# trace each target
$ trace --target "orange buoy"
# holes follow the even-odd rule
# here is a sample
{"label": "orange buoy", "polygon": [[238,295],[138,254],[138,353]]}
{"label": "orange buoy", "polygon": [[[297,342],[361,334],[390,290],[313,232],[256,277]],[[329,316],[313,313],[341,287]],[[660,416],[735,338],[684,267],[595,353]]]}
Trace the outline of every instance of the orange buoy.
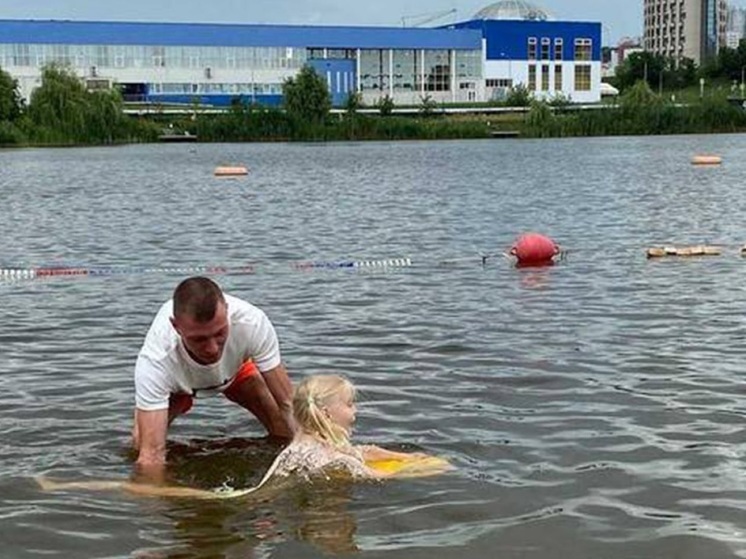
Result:
{"label": "orange buoy", "polygon": [[553,257],[559,254],[560,250],[558,245],[550,238],[537,233],[527,233],[520,236],[510,250],[510,254],[516,257],[518,266],[540,266],[553,264]]}
{"label": "orange buoy", "polygon": [[722,157],[715,155],[696,155],[692,157],[691,162],[694,165],[720,165],[722,162]]}
{"label": "orange buoy", "polygon": [[244,166],[220,166],[215,168],[214,175],[220,177],[239,176],[248,175],[248,168]]}

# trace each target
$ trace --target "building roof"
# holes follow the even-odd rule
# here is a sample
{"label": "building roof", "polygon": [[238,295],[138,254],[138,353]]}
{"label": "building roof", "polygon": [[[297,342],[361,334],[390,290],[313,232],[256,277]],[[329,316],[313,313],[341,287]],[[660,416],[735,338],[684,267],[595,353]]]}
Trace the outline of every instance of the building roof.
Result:
{"label": "building roof", "polygon": [[473,19],[482,20],[535,20],[544,21],[552,18],[545,10],[531,3],[524,0],[501,0],[484,8],[475,14]]}
{"label": "building roof", "polygon": [[481,49],[481,33],[470,30],[419,28],[377,27],[225,24],[130,22],[103,22],[60,20],[0,20],[0,43],[31,44],[118,45],[254,47],[289,47],[350,48],[375,49],[379,48],[422,49]]}

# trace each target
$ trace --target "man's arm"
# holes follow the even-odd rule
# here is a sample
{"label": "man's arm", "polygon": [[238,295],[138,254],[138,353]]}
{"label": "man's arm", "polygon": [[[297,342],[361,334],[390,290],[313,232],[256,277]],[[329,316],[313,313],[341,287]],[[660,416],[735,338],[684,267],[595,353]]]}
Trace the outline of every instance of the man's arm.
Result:
{"label": "man's arm", "polygon": [[292,437],[296,429],[295,421],[293,415],[292,399],[293,395],[293,388],[284,364],[280,363],[279,365],[263,373],[263,377],[268,388],[275,400],[287,428],[288,436]]}
{"label": "man's arm", "polygon": [[256,372],[236,384],[229,387],[224,393],[228,399],[242,406],[254,415],[263,425],[271,436],[283,438],[292,438],[294,432],[292,420],[292,389],[286,372],[282,364],[264,373]]}
{"label": "man's arm", "polygon": [[135,414],[135,428],[133,434],[133,443],[138,451],[138,457],[136,464],[139,474],[147,481],[159,483],[164,481],[166,457],[166,439],[168,424],[168,409],[148,411],[136,409]]}

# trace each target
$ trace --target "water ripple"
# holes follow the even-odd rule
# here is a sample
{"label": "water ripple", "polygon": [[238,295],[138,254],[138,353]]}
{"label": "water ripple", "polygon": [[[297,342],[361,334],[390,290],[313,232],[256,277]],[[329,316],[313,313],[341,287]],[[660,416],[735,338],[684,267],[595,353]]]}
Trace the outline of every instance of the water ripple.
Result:
{"label": "water ripple", "polygon": [[[7,556],[32,557],[54,553],[72,557],[300,557],[357,553],[366,557],[486,556],[521,557],[746,557],[744,494],[746,401],[741,390],[746,292],[738,249],[743,243],[745,141],[742,135],[524,141],[130,146],[60,150],[0,150],[1,264],[6,267],[69,265],[126,268],[253,264],[257,274],[220,276],[224,288],[263,307],[275,323],[292,377],[329,371],[349,375],[361,392],[357,439],[397,449],[423,450],[448,457],[456,469],[438,478],[357,485],[313,484],[261,502],[202,502],[149,499],[113,492],[40,493],[31,478],[43,474],[64,479],[123,479],[131,474],[132,369],[137,352],[157,306],[170,294],[180,274],[128,273],[99,277],[0,282],[4,305],[0,337],[0,527]],[[175,482],[204,487],[254,485],[277,450],[247,413],[218,399],[205,399],[173,427],[170,474]],[[551,233],[568,253],[556,267],[517,270],[499,255],[482,264],[480,254],[502,254],[520,231]],[[412,267],[387,270],[296,270],[295,261],[411,257]],[[647,245],[722,243],[722,257],[648,261],[643,254]],[[244,160],[253,171],[245,180],[219,181],[210,174],[216,163]],[[725,163],[717,169],[694,169],[688,157],[699,150],[720,153]]]}

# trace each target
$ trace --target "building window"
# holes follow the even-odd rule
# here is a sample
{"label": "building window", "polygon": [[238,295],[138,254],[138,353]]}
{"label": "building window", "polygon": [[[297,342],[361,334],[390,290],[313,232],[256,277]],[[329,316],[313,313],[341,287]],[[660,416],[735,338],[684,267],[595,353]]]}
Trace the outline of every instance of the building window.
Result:
{"label": "building window", "polygon": [[98,45],[95,49],[95,65],[100,68],[109,67],[111,66],[111,59],[110,54],[109,47],[104,45]]}
{"label": "building window", "polygon": [[163,67],[166,65],[165,54],[165,48],[161,46],[153,47],[152,52],[152,62],[154,67]]}
{"label": "building window", "polygon": [[448,50],[425,50],[424,55],[425,91],[450,91],[451,87],[451,76],[450,55]]}
{"label": "building window", "polygon": [[456,63],[455,73],[457,78],[470,80],[474,79],[478,79],[482,77],[482,53],[478,50],[455,50],[455,65]]}
{"label": "building window", "polygon": [[83,68],[87,66],[86,60],[87,60],[85,48],[78,46],[76,51],[74,55],[74,66],[77,68]]}
{"label": "building window", "polygon": [[558,60],[563,60],[563,40],[560,38],[556,38],[554,44],[554,59],[560,61]]}
{"label": "building window", "polygon": [[[361,50],[359,68],[360,66],[360,87],[362,91],[371,90],[381,92],[386,92],[389,88],[389,51],[380,49],[368,49]],[[417,85],[419,86],[419,75]],[[417,65],[418,70],[421,68]]]}
{"label": "building window", "polygon": [[561,64],[557,64],[559,65],[555,65],[554,76],[554,89],[557,91],[561,91],[563,88],[563,74],[562,72],[563,68]]}
{"label": "building window", "polygon": [[125,68],[125,48],[121,46],[116,46],[118,47],[114,47],[114,66],[117,68]]}
{"label": "building window", "polygon": [[13,64],[16,66],[30,66],[31,62],[30,49],[28,44],[13,44]]}
{"label": "building window", "polygon": [[356,59],[356,51],[352,49],[328,49],[327,54],[327,59]]}
{"label": "building window", "polygon": [[52,58],[54,62],[61,64],[66,66],[71,64],[70,47],[67,45],[52,45]]}
{"label": "building window", "polygon": [[549,91],[549,86],[550,68],[548,64],[544,64],[542,67],[542,80],[541,87],[542,91]]}
{"label": "building window", "polygon": [[591,65],[575,65],[575,85],[574,89],[577,91],[591,91]]}
{"label": "building window", "polygon": [[591,61],[592,39],[585,39],[581,38],[579,39],[575,39],[574,46],[575,46],[574,55],[574,59],[577,61]]}
{"label": "building window", "polygon": [[528,91],[536,91],[536,65],[530,64],[528,67]]}
{"label": "building window", "polygon": [[550,60],[550,38],[542,38],[541,43],[541,60]]}
{"label": "building window", "polygon": [[512,87],[512,79],[485,79],[485,86],[488,88],[508,88]]}
{"label": "building window", "polygon": [[47,61],[45,52],[43,46],[41,47],[36,47],[40,49],[39,50],[36,55],[36,65],[41,68],[41,67],[46,66],[45,65]]}
{"label": "building window", "polygon": [[394,70],[393,81],[393,87],[394,91],[413,91],[417,89],[417,84],[420,80],[418,79],[417,56],[417,51],[406,49],[398,49],[393,51],[393,66]]}
{"label": "building window", "polygon": [[534,36],[528,39],[528,60],[536,60],[537,56],[537,40]]}

